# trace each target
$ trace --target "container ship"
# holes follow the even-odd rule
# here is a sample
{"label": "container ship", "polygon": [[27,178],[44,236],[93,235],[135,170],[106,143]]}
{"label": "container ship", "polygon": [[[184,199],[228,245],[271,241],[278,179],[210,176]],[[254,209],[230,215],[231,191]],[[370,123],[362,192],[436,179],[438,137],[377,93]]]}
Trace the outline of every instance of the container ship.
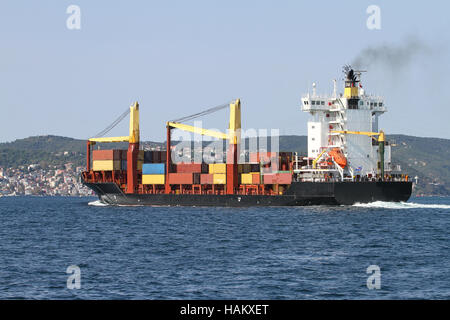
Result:
{"label": "container ship", "polygon": [[[409,200],[414,183],[402,172],[400,166],[391,163],[391,146],[382,130],[378,129],[378,118],[387,110],[382,97],[367,94],[361,84],[361,71],[355,71],[349,66],[344,66],[344,93],[337,93],[335,79],[333,94],[324,96],[316,94],[315,83],[311,92],[301,97],[301,110],[310,114],[310,119],[307,124],[308,138],[307,156],[293,152],[281,152],[277,150],[258,150],[251,152],[242,148],[241,125],[241,104],[239,100],[166,123],[167,137],[165,150],[140,150],[139,105],[136,101],[109,129],[130,114],[129,136],[115,137],[99,137],[88,139],[86,171],[81,174],[82,182],[97,194],[101,202],[114,205],[189,206],[228,206],[232,207],[263,206],[348,205],[378,201],[400,202]],[[226,142],[225,155],[206,162],[203,157],[189,156],[180,162],[176,145],[170,140],[174,128],[199,135],[212,137]],[[225,108],[229,108],[229,125],[226,134],[182,123]],[[128,143],[128,149],[94,149],[97,144],[123,142]],[[108,132],[107,128],[100,136]]]}

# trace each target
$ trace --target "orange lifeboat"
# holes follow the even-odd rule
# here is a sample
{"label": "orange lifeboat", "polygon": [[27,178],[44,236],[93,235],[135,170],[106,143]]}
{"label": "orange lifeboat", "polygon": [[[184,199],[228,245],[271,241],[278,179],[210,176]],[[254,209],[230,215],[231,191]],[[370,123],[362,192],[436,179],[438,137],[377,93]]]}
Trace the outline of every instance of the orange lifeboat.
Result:
{"label": "orange lifeboat", "polygon": [[334,160],[341,168],[345,168],[347,164],[347,160],[339,148],[333,148],[332,150],[328,152],[328,155],[333,158],[334,158]]}

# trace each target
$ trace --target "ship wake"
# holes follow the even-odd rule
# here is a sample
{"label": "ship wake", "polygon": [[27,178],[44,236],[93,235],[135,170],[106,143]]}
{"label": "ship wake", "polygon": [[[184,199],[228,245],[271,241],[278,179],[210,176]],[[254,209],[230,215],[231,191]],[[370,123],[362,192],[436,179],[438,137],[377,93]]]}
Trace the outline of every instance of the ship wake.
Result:
{"label": "ship wake", "polygon": [[90,202],[89,201],[88,205],[93,206],[103,207],[104,206],[108,206],[108,204],[104,203],[99,200],[94,201]]}
{"label": "ship wake", "polygon": [[409,202],[392,202],[374,201],[376,202],[366,203],[357,203],[352,206],[358,207],[371,208],[376,208],[397,209],[416,209],[420,208],[431,209],[450,209],[450,205],[442,204],[428,204]]}

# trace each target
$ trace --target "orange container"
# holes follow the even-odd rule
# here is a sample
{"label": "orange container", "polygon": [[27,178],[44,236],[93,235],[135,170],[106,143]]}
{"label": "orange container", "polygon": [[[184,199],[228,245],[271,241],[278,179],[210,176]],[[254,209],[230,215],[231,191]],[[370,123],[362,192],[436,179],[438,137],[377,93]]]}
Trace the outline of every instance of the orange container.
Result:
{"label": "orange container", "polygon": [[260,184],[260,174],[259,172],[257,173],[251,173],[252,177],[252,184]]}
{"label": "orange container", "polygon": [[169,184],[193,184],[193,173],[169,173]]}

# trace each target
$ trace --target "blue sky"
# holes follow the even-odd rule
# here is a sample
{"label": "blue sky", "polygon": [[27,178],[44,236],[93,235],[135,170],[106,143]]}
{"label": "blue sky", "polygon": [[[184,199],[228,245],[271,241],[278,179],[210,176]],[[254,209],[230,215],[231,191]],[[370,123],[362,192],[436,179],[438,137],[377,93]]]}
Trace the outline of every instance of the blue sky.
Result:
{"label": "blue sky", "polygon": [[[0,2],[0,115],[3,121],[0,127],[0,141],[9,141],[30,136],[52,134],[85,139],[100,131],[115,119],[136,99],[141,103],[141,139],[160,141],[165,140],[165,121],[187,115],[241,97],[243,128],[278,128],[282,134],[305,134],[308,115],[300,111],[300,96],[311,88],[315,80],[319,93],[332,93],[332,79],[342,79],[342,65],[351,62],[368,47],[378,48],[385,45],[397,53],[403,53],[411,38],[422,50],[413,54],[396,70],[379,62],[369,65],[363,79],[366,91],[384,96],[389,112],[380,119],[380,127],[389,133],[450,138],[448,126],[450,93],[448,44],[450,39],[449,4],[443,1],[420,2],[394,1],[121,1],[14,1]],[[67,7],[73,3],[81,8],[81,30],[70,30],[66,27]],[[381,30],[368,30],[366,8],[374,3],[381,8]],[[204,119],[204,127],[225,129],[229,115],[223,111]],[[126,135],[128,125],[127,120],[112,131],[110,135]]]}

